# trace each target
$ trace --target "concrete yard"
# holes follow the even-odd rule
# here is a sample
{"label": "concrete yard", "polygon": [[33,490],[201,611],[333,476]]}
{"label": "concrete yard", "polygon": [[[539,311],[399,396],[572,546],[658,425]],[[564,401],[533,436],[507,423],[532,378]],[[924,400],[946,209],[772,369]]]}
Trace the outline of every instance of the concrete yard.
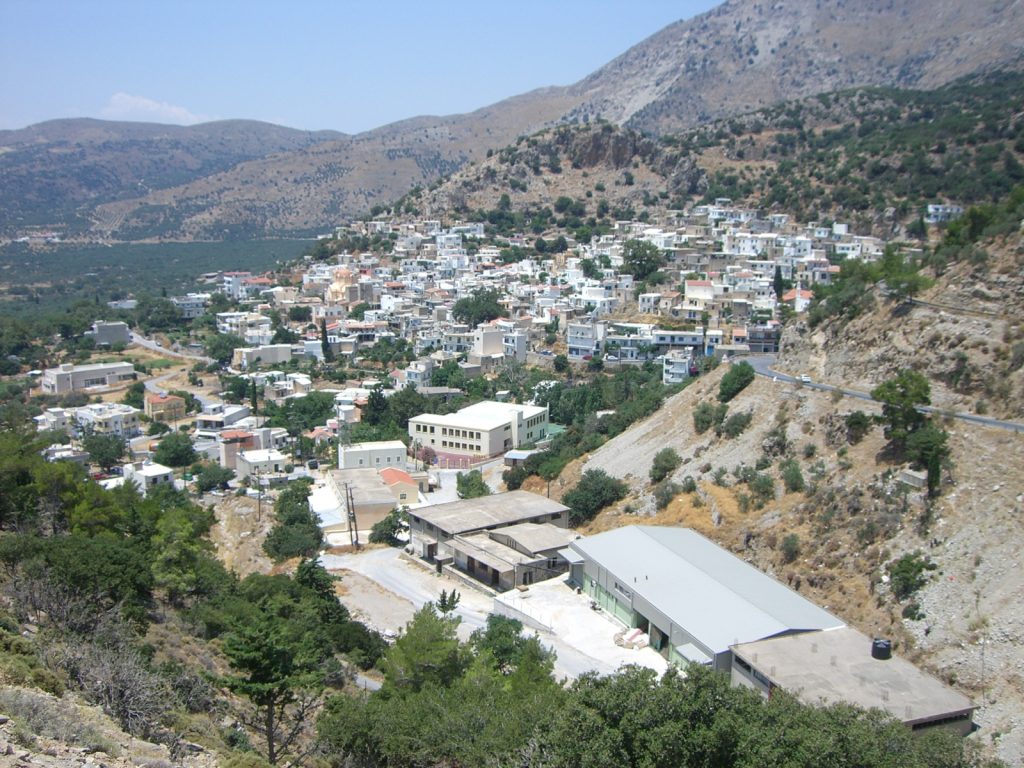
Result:
{"label": "concrete yard", "polygon": [[[323,555],[320,560],[329,571],[342,573],[344,594],[341,600],[353,613],[380,631],[398,631],[404,627],[394,625],[428,602],[436,599],[442,590],[457,590],[462,597],[455,614],[461,619],[458,635],[464,642],[474,630],[485,626],[487,615],[495,611],[494,599],[446,576],[441,576],[405,559],[399,549],[377,548],[353,554]],[[651,648],[630,649],[615,644],[615,638],[625,628],[604,613],[592,610],[587,595],[578,594],[559,579],[532,585],[528,591],[510,593],[498,599],[507,606],[500,612],[523,619],[529,633],[543,625],[550,629],[538,632],[541,642],[556,653],[556,676],[573,679],[588,671],[610,674],[624,664],[639,664],[663,673],[668,663]],[[364,577],[375,584],[366,584],[362,578],[346,576],[345,571]]]}

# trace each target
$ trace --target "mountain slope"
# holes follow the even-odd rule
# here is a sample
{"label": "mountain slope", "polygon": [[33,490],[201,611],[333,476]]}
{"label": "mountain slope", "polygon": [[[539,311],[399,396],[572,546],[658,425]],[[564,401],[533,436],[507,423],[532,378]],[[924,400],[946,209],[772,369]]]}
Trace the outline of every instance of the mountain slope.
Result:
{"label": "mountain slope", "polygon": [[[752,0],[731,0],[706,14],[668,26],[573,86],[539,89],[460,116],[413,118],[351,137],[300,134],[299,145],[224,155],[238,139],[224,138],[226,145],[195,152],[185,145],[93,141],[84,149],[74,137],[46,145],[54,126],[37,126],[0,137],[0,233],[12,234],[30,223],[79,230],[91,219],[92,239],[220,239],[318,231],[402,195],[417,185],[428,184],[518,137],[556,123],[603,119],[651,133],[671,132],[791,99],[853,86],[874,84],[931,88],[963,75],[1020,60],[1024,35],[1024,0],[982,0],[967,7],[955,0],[830,0],[793,0],[771,4]],[[202,125],[187,129],[152,126],[140,130],[171,135],[201,136]],[[94,121],[78,129],[101,136],[105,130]]]}
{"label": "mountain slope", "polygon": [[227,171],[132,200],[98,206],[96,229],[119,239],[164,236],[174,239],[219,239],[321,231],[379,203],[389,203],[416,185],[427,184],[482,156],[487,148],[505,145],[523,132],[530,132],[561,115],[569,104],[559,89],[547,89],[464,115],[440,118],[426,117],[415,118],[348,138],[243,163]]}
{"label": "mountain slope", "polygon": [[112,200],[138,196],[140,192],[175,186],[231,168],[243,161],[300,150],[342,136],[334,131],[306,132],[255,121],[228,120],[187,127],[144,123],[113,122],[88,119],[54,120],[17,131],[0,131],[0,231],[8,227],[38,224],[74,228],[88,226],[88,219],[79,219],[76,211]]}
{"label": "mountain slope", "polygon": [[758,0],[731,0],[699,17],[675,23],[639,44],[569,89],[587,100],[570,115],[579,118],[598,116],[652,133],[664,133],[790,99],[862,85],[889,85],[930,89],[973,72],[1017,59],[1021,55],[1024,26],[1024,4],[1016,0],[985,0],[967,5],[955,0],[864,0],[765,2]]}
{"label": "mountain slope", "polygon": [[1024,253],[1024,235],[1019,228],[1024,207],[1024,190],[1019,190],[1003,204],[1008,208],[1016,198],[1017,207],[998,228],[1011,230],[963,249],[956,259],[947,264],[948,244],[925,261],[932,265],[924,270],[936,281],[910,303],[885,299],[880,290],[872,290],[857,302],[864,310],[786,326],[778,367],[782,370],[810,373],[814,378],[867,391],[904,369],[911,368],[927,376],[932,384],[931,403],[944,410],[973,412],[1016,421],[1024,420]]}

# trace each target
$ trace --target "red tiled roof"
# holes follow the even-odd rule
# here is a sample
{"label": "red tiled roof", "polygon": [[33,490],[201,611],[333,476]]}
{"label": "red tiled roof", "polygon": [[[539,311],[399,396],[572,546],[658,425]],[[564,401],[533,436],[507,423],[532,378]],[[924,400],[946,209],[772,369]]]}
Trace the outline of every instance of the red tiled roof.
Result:
{"label": "red tiled roof", "polygon": [[159,404],[174,402],[176,401],[184,403],[184,399],[178,396],[168,394],[152,393],[147,393],[146,398],[150,403]]}
{"label": "red tiled roof", "polygon": [[379,471],[380,478],[387,484],[392,485],[401,482],[412,484],[416,484],[412,477],[405,471],[392,467],[388,467]]}
{"label": "red tiled roof", "polygon": [[222,441],[233,440],[243,440],[253,438],[253,433],[242,430],[230,430],[219,433]]}

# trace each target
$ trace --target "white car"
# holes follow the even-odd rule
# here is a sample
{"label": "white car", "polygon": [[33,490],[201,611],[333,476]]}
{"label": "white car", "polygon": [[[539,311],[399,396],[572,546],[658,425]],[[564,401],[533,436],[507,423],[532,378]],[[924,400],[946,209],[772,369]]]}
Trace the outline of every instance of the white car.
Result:
{"label": "white car", "polygon": [[801,374],[803,375],[800,375],[799,379],[801,383],[811,383],[811,379],[809,375],[805,374]]}

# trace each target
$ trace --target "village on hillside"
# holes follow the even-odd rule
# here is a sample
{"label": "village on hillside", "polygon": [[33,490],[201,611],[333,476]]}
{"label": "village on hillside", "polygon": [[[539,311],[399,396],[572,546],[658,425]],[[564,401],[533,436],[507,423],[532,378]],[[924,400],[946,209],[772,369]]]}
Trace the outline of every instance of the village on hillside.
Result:
{"label": "village on hillside", "polygon": [[[215,506],[236,493],[270,508],[280,490],[300,479],[328,550],[324,563],[367,574],[415,604],[431,600],[442,582],[459,586],[466,628],[481,626],[489,613],[504,615],[544,634],[568,677],[632,662],[661,671],[668,665],[705,664],[766,695],[779,686],[811,701],[843,701],[884,709],[916,729],[944,724],[969,732],[974,703],[892,653],[890,641],[870,637],[691,530],[633,526],[585,537],[574,531],[569,506],[540,494],[507,488],[504,474],[546,450],[567,425],[555,422],[542,394],[559,380],[642,366],[669,387],[681,386],[717,363],[779,352],[781,320],[807,312],[815,286],[831,284],[845,259],[871,263],[884,257],[886,242],[851,234],[843,223],[799,224],[780,214],[765,217],[721,199],[655,222],[619,221],[610,233],[579,244],[561,234],[494,242],[482,221],[443,226],[436,220],[364,219],[319,240],[318,256],[268,275],[239,271],[205,274],[200,291],[168,298],[182,325],[208,318],[210,334],[204,341],[136,333],[123,322],[97,321],[89,333],[97,350],[141,348],[194,365],[182,389],[173,390],[155,369],[147,380],[128,361],[64,365],[37,372],[43,394],[85,393],[94,402],[48,409],[37,418],[39,431],[70,437],[47,450],[50,459],[89,462],[88,441],[111,436],[127,445],[127,462],[107,461],[94,477],[107,488],[133,482],[143,495],[164,484],[195,491]],[[381,441],[358,439],[380,405],[411,391],[430,399],[437,412],[407,412],[402,433]],[[266,411],[283,412],[316,397],[322,420],[272,425]],[[352,235],[389,241],[389,253],[334,251],[332,243]],[[380,606],[355,607],[388,636],[401,630],[395,619],[373,619]],[[959,215],[956,207],[932,206],[927,213],[932,224]],[[205,356],[216,336],[231,340],[218,361]],[[360,551],[384,530],[393,548]],[[338,381],[327,375],[335,365],[361,375]],[[522,386],[526,369],[541,370],[531,387]],[[112,302],[114,309],[132,310],[135,301]],[[214,381],[231,381],[229,391],[215,392]]]}

